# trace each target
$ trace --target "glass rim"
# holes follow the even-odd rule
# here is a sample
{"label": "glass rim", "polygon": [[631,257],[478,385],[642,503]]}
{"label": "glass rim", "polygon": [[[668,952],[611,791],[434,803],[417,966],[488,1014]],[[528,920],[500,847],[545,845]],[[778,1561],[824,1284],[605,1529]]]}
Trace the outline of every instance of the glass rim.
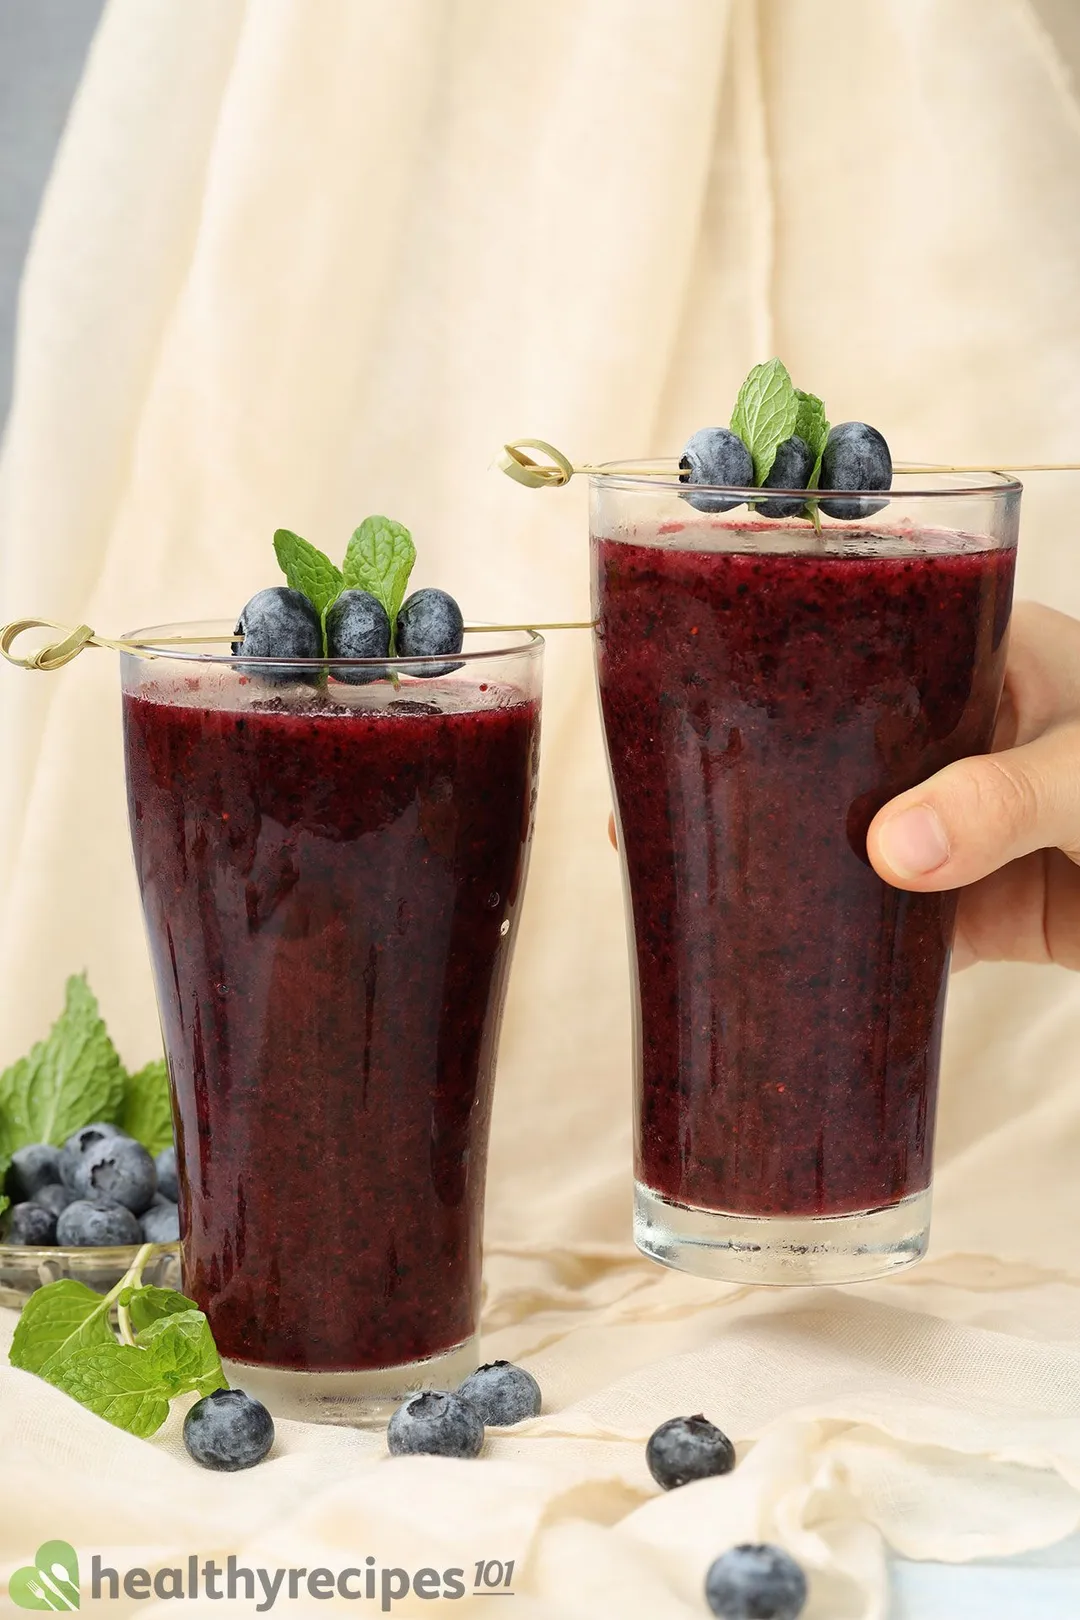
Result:
{"label": "glass rim", "polygon": [[[112,1245],[19,1245],[0,1242],[0,1264],[10,1265],[22,1259],[39,1264],[49,1259],[73,1266],[77,1264],[85,1269],[113,1263],[122,1270],[126,1270],[143,1245],[142,1239],[139,1243]],[[181,1241],[176,1239],[154,1246],[159,1254],[180,1255]]]}
{"label": "glass rim", "polygon": [[[954,472],[946,463],[937,468],[928,463],[894,463],[892,475],[914,479],[937,476],[961,480],[953,487],[921,488],[891,488],[887,490],[813,490],[731,485],[691,484],[678,476],[678,459],[674,457],[645,457],[602,463],[589,473],[590,486],[600,489],[624,489],[640,492],[651,490],[672,494],[685,494],[688,489],[730,497],[735,496],[742,502],[779,498],[872,499],[950,499],[960,497],[1000,498],[1022,493],[1024,485],[1016,476],[1005,471],[977,474]],[[642,468],[655,468],[656,472],[641,473]],[[669,469],[674,476],[659,476]]]}
{"label": "glass rim", "polygon": [[[478,650],[449,653],[365,658],[330,656],[311,658],[284,658],[199,650],[196,637],[191,645],[170,645],[164,635],[166,631],[176,635],[201,629],[208,641],[212,635],[232,636],[236,631],[232,619],[179,621],[156,624],[127,632],[122,639],[132,645],[124,649],[124,657],[173,660],[200,665],[239,667],[243,673],[261,670],[301,669],[305,671],[340,668],[423,674],[434,663],[453,660],[455,667],[481,665],[490,660],[509,657],[538,658],[545,645],[545,638],[534,628],[509,633],[521,637],[516,644]],[[497,635],[500,629],[474,620],[466,629]]]}

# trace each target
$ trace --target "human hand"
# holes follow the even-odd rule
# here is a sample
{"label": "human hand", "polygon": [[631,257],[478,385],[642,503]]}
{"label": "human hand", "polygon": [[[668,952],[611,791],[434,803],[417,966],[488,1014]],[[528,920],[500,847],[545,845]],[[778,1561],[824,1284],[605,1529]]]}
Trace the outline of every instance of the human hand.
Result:
{"label": "human hand", "polygon": [[1002,701],[991,754],[955,762],[883,807],[869,826],[868,857],[881,877],[897,887],[922,893],[962,887],[953,960],[956,970],[979,960],[1049,961],[1080,970],[1080,622],[1036,603],[1020,603],[1014,609]]}

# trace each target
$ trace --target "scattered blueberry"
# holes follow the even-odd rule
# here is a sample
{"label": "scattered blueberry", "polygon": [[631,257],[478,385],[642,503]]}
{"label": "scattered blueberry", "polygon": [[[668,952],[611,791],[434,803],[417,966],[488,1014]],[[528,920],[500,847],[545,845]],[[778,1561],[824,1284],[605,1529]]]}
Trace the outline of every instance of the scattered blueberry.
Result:
{"label": "scattered blueberry", "polygon": [[32,1200],[41,1188],[58,1183],[60,1179],[61,1150],[51,1144],[39,1143],[20,1148],[13,1154],[7,1178],[7,1191],[13,1203]]}
{"label": "scattered blueberry", "polygon": [[155,1160],[158,1193],[165,1199],[174,1203],[178,1202],[178,1184],[175,1145],[169,1145],[158,1154]]}
{"label": "scattered blueberry", "polygon": [[482,1366],[465,1380],[457,1393],[471,1404],[486,1426],[504,1426],[516,1424],[539,1414],[542,1400],[540,1387],[535,1378],[526,1370],[503,1360]]}
{"label": "scattered blueberry", "polygon": [[74,1189],[81,1198],[103,1197],[124,1205],[136,1215],[140,1215],[149,1208],[157,1186],[157,1174],[154,1161],[145,1148],[133,1139],[119,1137],[106,1140],[85,1151],[75,1171]]}
{"label": "scattered blueberry", "polygon": [[104,1197],[98,1197],[91,1199],[78,1199],[62,1211],[56,1222],[56,1242],[63,1246],[92,1247],[108,1247],[137,1245],[142,1241],[139,1223],[134,1214],[122,1205]]}
{"label": "scattered blueberry", "polygon": [[236,1471],[252,1467],[264,1459],[274,1443],[275,1431],[273,1420],[267,1408],[242,1390],[222,1388],[199,1400],[187,1413],[183,1426],[183,1439],[190,1456],[202,1466],[219,1471]]}
{"label": "scattered blueberry", "polygon": [[444,1391],[424,1391],[411,1397],[397,1408],[390,1420],[387,1432],[388,1449],[392,1455],[428,1454],[471,1459],[479,1454],[484,1440],[484,1425],[476,1409],[458,1394]]}
{"label": "scattered blueberry", "polygon": [[169,1202],[151,1205],[141,1217],[140,1225],[144,1241],[163,1244],[179,1241],[179,1217],[177,1204]]}
{"label": "scattered blueberry", "polygon": [[76,1195],[72,1190],[60,1183],[45,1185],[35,1195],[33,1201],[57,1217],[71,1202],[75,1201]]}
{"label": "scattered blueberry", "polygon": [[705,1579],[705,1595],[712,1613],[720,1620],[796,1620],[803,1610],[808,1596],[807,1581],[800,1566],[783,1550],[771,1545],[741,1545],[718,1557],[711,1566]]}
{"label": "scattered blueberry", "polygon": [[727,1436],[701,1414],[688,1417],[676,1417],[660,1425],[649,1438],[646,1450],[646,1462],[653,1477],[663,1489],[670,1490],[696,1480],[728,1473],[734,1468],[736,1459],[733,1445]]}
{"label": "scattered blueberry", "polygon": [[60,1165],[60,1178],[63,1184],[73,1190],[75,1186],[75,1172],[84,1153],[106,1139],[126,1135],[116,1125],[106,1122],[96,1122],[80,1129],[68,1137],[61,1152]]}
{"label": "scattered blueberry", "polygon": [[[462,613],[455,599],[447,593],[437,588],[424,588],[413,593],[406,599],[398,613],[395,632],[396,655],[403,657],[422,657],[432,654],[456,653],[462,649],[464,631]],[[425,666],[418,673],[432,677],[454,672],[461,664],[447,663]]]}
{"label": "scattered blueberry", "polygon": [[4,1241],[9,1245],[30,1247],[51,1246],[56,1243],[57,1220],[56,1216],[36,1202],[21,1202],[12,1206],[8,1214]]}
{"label": "scattered blueberry", "polygon": [[[679,463],[681,481],[693,484],[706,484],[747,488],[754,484],[754,468],[750,452],[736,433],[725,428],[703,428],[692,435],[685,445]],[[741,499],[727,499],[717,494],[689,494],[685,497],[697,510],[714,513],[732,509],[741,504]]]}
{"label": "scattered blueberry", "polygon": [[[892,461],[888,445],[878,430],[862,422],[846,422],[833,427],[828,436],[822,459],[819,487],[826,490],[889,490],[892,479]],[[821,500],[820,507],[828,516],[841,519],[854,519],[869,516],[887,506],[887,501],[859,500]]]}
{"label": "scattered blueberry", "polygon": [[[253,658],[316,659],[322,655],[322,628],[319,614],[306,596],[288,587],[281,586],[264,589],[251,598],[242,610],[236,627],[232,650],[234,656],[245,654]],[[271,675],[271,679],[296,680],[301,672],[280,672]]]}
{"label": "scattered blueberry", "polygon": [[[805,490],[814,468],[815,456],[811,448],[800,436],[792,435],[778,446],[773,464],[761,487],[769,489]],[[778,499],[756,502],[756,512],[768,518],[798,517],[805,503],[798,499]]]}
{"label": "scattered blueberry", "polygon": [[[390,620],[382,603],[368,592],[358,589],[349,589],[341,593],[328,612],[326,619],[327,646],[331,657],[348,658],[386,658],[389,653],[391,634]],[[372,670],[344,670],[334,669],[334,677],[353,684],[362,684],[382,678],[384,671],[380,668]]]}

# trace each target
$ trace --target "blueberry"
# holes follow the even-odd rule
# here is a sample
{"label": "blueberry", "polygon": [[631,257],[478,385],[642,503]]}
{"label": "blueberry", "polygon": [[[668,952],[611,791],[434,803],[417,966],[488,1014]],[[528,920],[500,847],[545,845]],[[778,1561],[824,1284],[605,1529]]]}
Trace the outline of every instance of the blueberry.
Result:
{"label": "blueberry", "polygon": [[[396,620],[395,645],[397,654],[402,657],[421,657],[430,654],[456,653],[462,649],[464,631],[462,613],[455,599],[447,593],[436,588],[424,588],[413,593],[403,603]],[[416,673],[431,677],[450,673],[462,666],[456,662],[436,665],[426,665]]]}
{"label": "blueberry", "polygon": [[[862,422],[845,422],[833,427],[828,436],[822,459],[818,486],[824,490],[889,490],[892,478],[892,462],[889,448],[883,436],[874,428]],[[842,519],[855,519],[871,515],[887,505],[887,501],[857,500],[822,500],[819,507],[829,516]]]}
{"label": "blueberry", "polygon": [[57,1217],[71,1202],[75,1201],[76,1195],[72,1190],[58,1183],[44,1186],[35,1194],[33,1201]]}
{"label": "blueberry", "polygon": [[392,1455],[428,1454],[471,1459],[479,1454],[484,1441],[484,1425],[473,1405],[456,1393],[440,1391],[424,1391],[409,1398],[395,1411],[389,1422],[387,1433],[388,1448]]}
{"label": "blueberry", "polygon": [[503,1360],[482,1366],[465,1380],[457,1393],[472,1405],[486,1426],[504,1426],[516,1424],[539,1414],[541,1407],[541,1389],[535,1378],[526,1370]]}
{"label": "blueberry", "polygon": [[808,1593],[806,1578],[798,1564],[784,1551],[772,1545],[747,1545],[735,1547],[715,1560],[706,1575],[705,1593],[711,1612],[721,1620],[796,1620],[804,1608]]}
{"label": "blueberry", "polygon": [[138,1216],[148,1209],[157,1187],[157,1175],[154,1161],[145,1148],[133,1139],[120,1137],[104,1141],[84,1153],[75,1172],[75,1190],[81,1198],[105,1197],[123,1205]]}
{"label": "blueberry", "polygon": [[60,1179],[61,1150],[50,1144],[38,1143],[18,1149],[13,1155],[7,1178],[7,1192],[13,1203],[32,1200],[41,1188],[58,1183]]}
{"label": "blueberry", "polygon": [[[707,484],[745,488],[753,486],[754,480],[753,462],[749,451],[736,433],[725,428],[702,428],[685,443],[679,463],[681,481],[693,484]],[[732,509],[742,504],[741,499],[726,499],[719,495],[702,493],[685,495],[691,505],[702,512],[717,513]]]}
{"label": "blueberry", "polygon": [[[301,593],[288,587],[270,587],[259,592],[249,600],[242,610],[236,627],[232,650],[234,657],[244,653],[252,658],[317,659],[322,655],[322,630],[320,616],[308,598]],[[287,681],[303,678],[302,671],[270,673],[270,678]]]}
{"label": "blueberry", "polygon": [[61,1152],[60,1167],[60,1179],[63,1184],[74,1191],[75,1185],[75,1174],[84,1153],[107,1139],[127,1136],[117,1125],[106,1122],[96,1122],[80,1129],[68,1137]]}
{"label": "blueberry", "polygon": [[55,1245],[56,1241],[57,1219],[55,1215],[36,1202],[21,1202],[12,1206],[8,1214],[4,1241],[10,1245],[31,1247]]}
{"label": "blueberry", "polygon": [[646,1450],[646,1462],[654,1478],[663,1489],[669,1490],[703,1478],[729,1473],[735,1466],[735,1452],[732,1443],[724,1433],[701,1414],[688,1417],[676,1417],[660,1425],[649,1438]]}
{"label": "blueberry", "polygon": [[[792,435],[778,446],[773,464],[761,487],[775,489],[805,489],[813,471],[815,456],[809,445],[800,436]],[[774,499],[756,503],[756,511],[767,518],[798,517],[805,503],[797,499]]]}
{"label": "blueberry", "polygon": [[266,1407],[240,1389],[223,1388],[215,1391],[198,1401],[187,1413],[183,1426],[183,1439],[190,1456],[202,1466],[219,1471],[236,1471],[252,1467],[264,1459],[274,1443],[275,1431],[273,1420]]}
{"label": "blueberry", "polygon": [[178,1202],[178,1183],[175,1145],[169,1145],[158,1154],[155,1161],[158,1192],[166,1199],[174,1203]]}
{"label": "blueberry", "polygon": [[56,1242],[64,1246],[91,1247],[109,1247],[135,1245],[141,1242],[141,1230],[137,1219],[130,1210],[108,1198],[96,1197],[91,1199],[79,1199],[69,1205],[59,1216],[56,1223]]}
{"label": "blueberry", "polygon": [[[331,657],[348,658],[384,658],[389,655],[391,632],[390,620],[382,603],[368,592],[358,589],[350,589],[342,592],[328,612],[326,620],[327,644]],[[335,678],[354,684],[361,684],[382,678],[386,672],[380,668],[372,670],[345,670],[338,668],[334,670]]]}
{"label": "blueberry", "polygon": [[179,1240],[179,1218],[177,1204],[169,1202],[152,1205],[141,1217],[140,1225],[144,1241],[161,1244],[172,1243]]}

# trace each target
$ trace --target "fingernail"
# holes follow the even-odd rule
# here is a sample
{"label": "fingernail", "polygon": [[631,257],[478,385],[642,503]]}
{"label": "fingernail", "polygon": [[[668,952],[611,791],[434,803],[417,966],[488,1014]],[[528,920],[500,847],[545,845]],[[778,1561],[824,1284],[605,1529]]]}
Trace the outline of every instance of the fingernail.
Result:
{"label": "fingernail", "polygon": [[936,812],[928,806],[918,806],[893,816],[883,824],[879,838],[879,848],[886,862],[899,877],[914,878],[925,876],[940,868],[949,858],[949,845],[945,830]]}

